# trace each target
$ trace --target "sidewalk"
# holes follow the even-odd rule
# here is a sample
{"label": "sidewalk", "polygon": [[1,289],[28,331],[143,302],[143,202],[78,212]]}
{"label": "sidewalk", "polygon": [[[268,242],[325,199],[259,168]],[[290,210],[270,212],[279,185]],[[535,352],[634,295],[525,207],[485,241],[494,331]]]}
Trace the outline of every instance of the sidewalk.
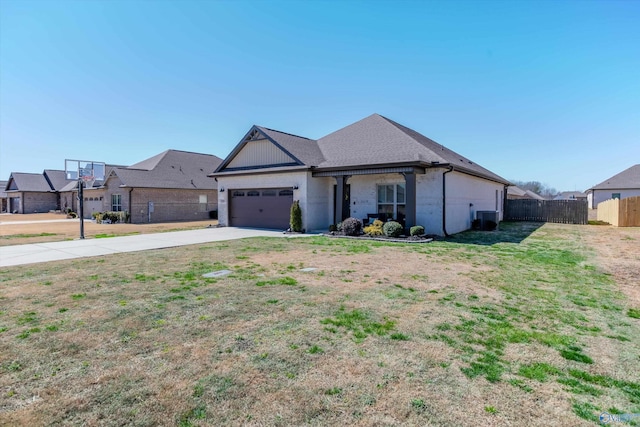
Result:
{"label": "sidewalk", "polygon": [[278,231],[229,227],[209,228],[194,230],[105,238],[31,244],[0,247],[0,267],[5,267],[18,265],[106,255],[117,253],[132,252],[181,246],[219,241],[240,239],[250,237],[301,237],[310,235],[291,235]]}

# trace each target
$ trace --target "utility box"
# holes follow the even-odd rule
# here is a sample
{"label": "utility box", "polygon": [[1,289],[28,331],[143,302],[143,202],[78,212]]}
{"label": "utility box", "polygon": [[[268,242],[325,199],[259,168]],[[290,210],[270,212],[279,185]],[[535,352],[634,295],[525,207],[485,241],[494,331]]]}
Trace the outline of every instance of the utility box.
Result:
{"label": "utility box", "polygon": [[499,229],[499,211],[476,211],[476,217],[480,222],[480,229],[486,231],[490,231]]}

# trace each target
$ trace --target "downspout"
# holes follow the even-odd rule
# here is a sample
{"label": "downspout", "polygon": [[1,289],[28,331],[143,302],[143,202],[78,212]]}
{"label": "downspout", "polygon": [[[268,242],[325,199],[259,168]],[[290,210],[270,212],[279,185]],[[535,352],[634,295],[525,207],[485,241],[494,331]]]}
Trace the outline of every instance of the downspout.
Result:
{"label": "downspout", "polygon": [[443,232],[445,237],[448,237],[449,235],[446,230],[446,179],[445,175],[448,173],[452,172],[455,168],[453,166],[449,166],[449,169],[443,173],[442,178],[443,178],[442,185],[442,226]]}

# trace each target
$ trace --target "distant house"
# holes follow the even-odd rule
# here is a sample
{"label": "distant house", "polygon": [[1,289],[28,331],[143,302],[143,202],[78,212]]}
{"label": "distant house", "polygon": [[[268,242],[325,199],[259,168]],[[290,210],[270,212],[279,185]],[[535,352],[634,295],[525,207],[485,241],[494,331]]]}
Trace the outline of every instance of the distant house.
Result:
{"label": "distant house", "polygon": [[60,210],[59,189],[63,188],[65,184],[65,172],[60,170],[45,170],[42,174],[30,173],[13,172],[10,177],[5,187],[8,199],[8,211],[14,213],[35,213],[48,212],[52,210]]}
{"label": "distant house", "polygon": [[90,218],[93,212],[114,211],[129,211],[132,223],[143,223],[194,220],[208,219],[211,211],[217,211],[217,183],[207,175],[217,168],[222,160],[218,156],[175,150],[167,150],[155,156],[128,167],[108,167],[104,183],[97,183],[84,191],[84,216]]}
{"label": "distant house", "polygon": [[324,230],[350,216],[363,219],[375,216],[384,219],[396,219],[408,227],[418,224],[424,226],[427,234],[446,235],[469,229],[477,211],[492,211],[501,221],[507,180],[417,132],[378,114],[377,113],[316,140],[258,126],[253,126],[211,176],[217,178],[219,218],[220,225],[285,229],[289,227],[289,209],[294,199],[299,201],[303,217],[303,227],[307,230]]}
{"label": "distant house", "polygon": [[545,200],[545,198],[541,196],[530,190],[524,190],[516,186],[511,185],[507,187],[507,199],[513,200],[518,199],[528,199],[541,200]]}
{"label": "distant house", "polygon": [[576,191],[566,191],[560,193],[553,198],[553,200],[587,200],[587,194],[582,192]]}
{"label": "distant house", "polygon": [[4,213],[8,212],[8,198],[7,194],[5,190],[8,181],[0,181],[0,213]]}
{"label": "distant house", "polygon": [[622,199],[635,196],[640,196],[640,164],[637,164],[625,170],[590,188],[586,191],[589,208],[593,209],[597,209],[598,203],[611,199]]}

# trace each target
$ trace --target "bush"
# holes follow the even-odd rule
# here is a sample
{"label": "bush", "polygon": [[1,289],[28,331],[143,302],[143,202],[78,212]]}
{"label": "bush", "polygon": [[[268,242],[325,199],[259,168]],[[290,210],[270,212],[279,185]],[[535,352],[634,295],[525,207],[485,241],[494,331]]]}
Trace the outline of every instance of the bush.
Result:
{"label": "bush", "polygon": [[417,225],[410,228],[410,235],[413,236],[419,236],[424,235],[425,231],[423,226],[419,225]]}
{"label": "bush", "polygon": [[484,229],[488,231],[494,231],[497,227],[497,223],[493,221],[490,220],[486,220],[484,225]]}
{"label": "bush", "polygon": [[67,213],[67,217],[69,218],[73,218],[74,219],[78,217],[77,213],[72,211],[71,211]]}
{"label": "bush", "polygon": [[389,237],[398,237],[403,232],[403,228],[401,224],[395,221],[389,221],[384,224],[383,229],[384,234]]}
{"label": "bush", "polygon": [[362,232],[362,221],[356,218],[350,217],[346,219],[341,223],[342,232],[346,235],[349,236],[359,236]]}
{"label": "bush", "polygon": [[481,220],[479,219],[474,219],[471,224],[473,230],[480,230],[481,224]]}
{"label": "bush", "polygon": [[290,211],[290,227],[291,231],[296,232],[302,232],[302,222],[301,209],[299,205],[299,200],[295,200],[291,206]]}
{"label": "bush", "polygon": [[383,227],[384,223],[380,220],[376,219],[371,225],[364,227],[364,233],[373,236],[380,236],[384,234],[383,231]]}
{"label": "bush", "polygon": [[103,218],[103,214],[100,212],[93,212],[92,215],[93,219],[99,224],[101,223]]}
{"label": "bush", "polygon": [[331,224],[330,226],[329,224],[329,232],[334,232],[338,231],[338,229],[336,225],[335,224]]}

